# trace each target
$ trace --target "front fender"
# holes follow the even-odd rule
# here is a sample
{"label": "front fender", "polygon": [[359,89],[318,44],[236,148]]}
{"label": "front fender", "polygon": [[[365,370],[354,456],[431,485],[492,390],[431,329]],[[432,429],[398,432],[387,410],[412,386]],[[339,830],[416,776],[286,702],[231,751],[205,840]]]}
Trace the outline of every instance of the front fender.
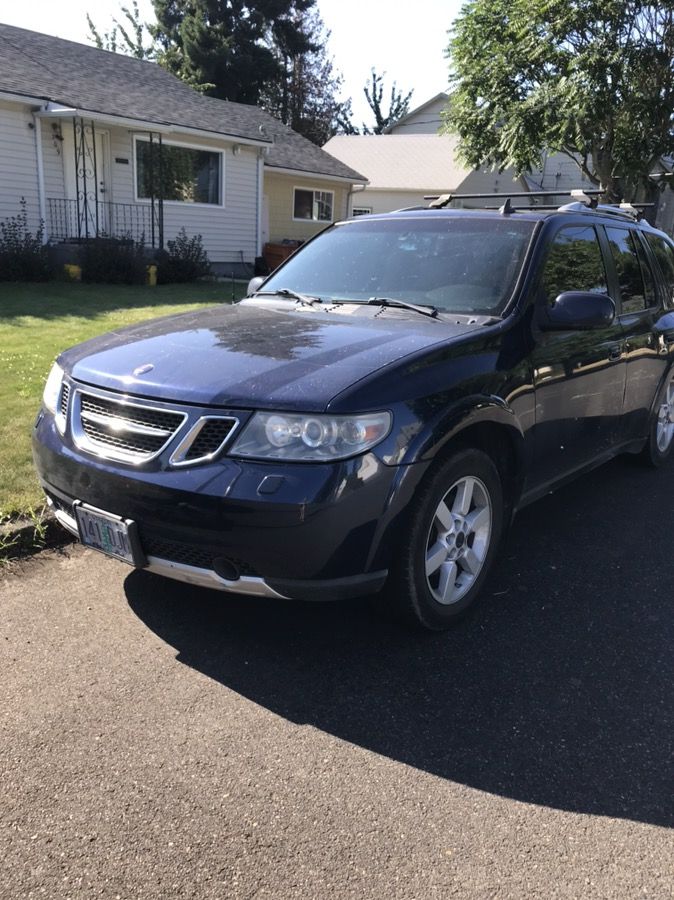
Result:
{"label": "front fender", "polygon": [[456,440],[467,429],[480,425],[488,425],[505,430],[520,466],[525,463],[525,438],[520,424],[513,410],[503,399],[493,396],[473,396],[464,398],[458,403],[450,408],[442,411],[427,423],[425,427],[408,445],[402,462],[406,464],[432,460],[452,441]]}

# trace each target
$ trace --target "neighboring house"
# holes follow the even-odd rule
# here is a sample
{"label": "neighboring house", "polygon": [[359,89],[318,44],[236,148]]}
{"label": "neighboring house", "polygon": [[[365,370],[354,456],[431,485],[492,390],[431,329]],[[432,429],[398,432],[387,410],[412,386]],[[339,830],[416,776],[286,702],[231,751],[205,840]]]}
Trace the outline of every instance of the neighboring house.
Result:
{"label": "neighboring house", "polygon": [[[543,153],[539,170],[517,178],[512,168],[499,173],[496,169],[470,169],[457,162],[458,139],[454,136],[438,134],[443,122],[441,115],[449,101],[449,94],[439,93],[390,126],[383,135],[351,136],[340,135],[332,138],[324,147],[329,153],[366,175],[369,182],[365,189],[355,193],[349,210],[350,214],[378,213],[416,205],[427,205],[424,195],[451,193],[503,193],[525,191],[558,190],[564,192],[577,188],[591,189],[595,186],[584,177],[573,159],[562,153]],[[666,190],[659,200],[656,220],[659,227],[670,233],[674,230],[674,192]],[[521,199],[520,203],[535,205],[566,202],[564,195],[556,197]],[[654,173],[672,173],[672,160],[664,160]],[[474,206],[481,202],[465,200],[461,205]]]}
{"label": "neighboring house", "polygon": [[0,220],[17,214],[25,197],[30,226],[34,231],[42,219],[49,243],[71,246],[96,235],[143,237],[147,245],[160,249],[184,226],[189,235],[200,233],[216,271],[247,272],[267,240],[304,239],[346,214],[350,192],[367,179],[258,108],[202,96],[153,63],[5,25],[0,25]]}
{"label": "neighboring house", "polygon": [[[353,192],[349,213],[355,215],[384,212],[407,207],[428,205],[427,196],[449,193],[485,193],[530,190],[525,179],[515,179],[512,172],[499,173],[488,169],[474,170],[458,162],[456,152],[458,142],[455,136],[418,133],[406,134],[368,135],[338,135],[328,140],[324,149],[347,165],[365,173],[368,179],[366,189]],[[465,200],[465,206],[476,205]]]}
{"label": "neighboring house", "polygon": [[441,126],[443,112],[448,104],[449,96],[446,92],[441,92],[406,114],[384,130],[384,134],[437,134]]}

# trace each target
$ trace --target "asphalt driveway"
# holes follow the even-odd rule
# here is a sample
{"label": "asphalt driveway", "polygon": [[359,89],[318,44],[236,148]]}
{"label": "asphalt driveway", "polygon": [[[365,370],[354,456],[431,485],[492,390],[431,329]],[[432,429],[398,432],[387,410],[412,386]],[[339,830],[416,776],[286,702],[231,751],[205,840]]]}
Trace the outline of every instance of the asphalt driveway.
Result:
{"label": "asphalt driveway", "polygon": [[42,555],[0,576],[0,779],[0,897],[227,898],[661,897],[674,897],[674,466],[653,473],[620,459],[523,512],[516,523],[483,603],[472,619],[445,636],[418,635],[376,619],[365,601],[315,605],[229,597],[157,579],[80,548]]}

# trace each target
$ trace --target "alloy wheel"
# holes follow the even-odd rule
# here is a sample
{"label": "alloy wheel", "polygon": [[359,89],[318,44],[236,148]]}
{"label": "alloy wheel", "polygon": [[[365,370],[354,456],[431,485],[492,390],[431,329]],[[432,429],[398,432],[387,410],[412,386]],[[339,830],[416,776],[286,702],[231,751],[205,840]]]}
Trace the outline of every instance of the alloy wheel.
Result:
{"label": "alloy wheel", "polygon": [[668,450],[674,436],[674,377],[672,377],[667,385],[666,391],[659,409],[656,430],[656,441],[658,449],[663,454]]}
{"label": "alloy wheel", "polygon": [[[486,485],[478,477],[466,476],[455,482],[437,506],[427,537],[425,555],[425,572],[427,584],[435,600],[442,605],[449,606],[461,600],[473,585],[485,562],[489,548],[492,529],[492,505]],[[674,383],[671,390],[674,396]]]}

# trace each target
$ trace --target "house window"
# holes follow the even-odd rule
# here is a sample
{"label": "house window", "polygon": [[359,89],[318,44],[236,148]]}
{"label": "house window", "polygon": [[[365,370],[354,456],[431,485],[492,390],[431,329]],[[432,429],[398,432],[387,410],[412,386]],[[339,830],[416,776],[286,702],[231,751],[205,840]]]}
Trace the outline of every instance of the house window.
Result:
{"label": "house window", "polygon": [[332,221],[334,195],[333,191],[323,191],[294,188],[294,204],[293,219],[298,220],[323,221],[328,222]]}
{"label": "house window", "polygon": [[149,199],[153,196],[161,196],[164,201],[220,205],[222,201],[221,181],[222,163],[222,153],[196,148],[164,143],[160,146],[158,142],[151,143],[147,140],[136,139],[136,199]]}
{"label": "house window", "polygon": [[352,216],[354,217],[372,214],[372,207],[365,207],[361,206],[359,207],[353,206]]}

